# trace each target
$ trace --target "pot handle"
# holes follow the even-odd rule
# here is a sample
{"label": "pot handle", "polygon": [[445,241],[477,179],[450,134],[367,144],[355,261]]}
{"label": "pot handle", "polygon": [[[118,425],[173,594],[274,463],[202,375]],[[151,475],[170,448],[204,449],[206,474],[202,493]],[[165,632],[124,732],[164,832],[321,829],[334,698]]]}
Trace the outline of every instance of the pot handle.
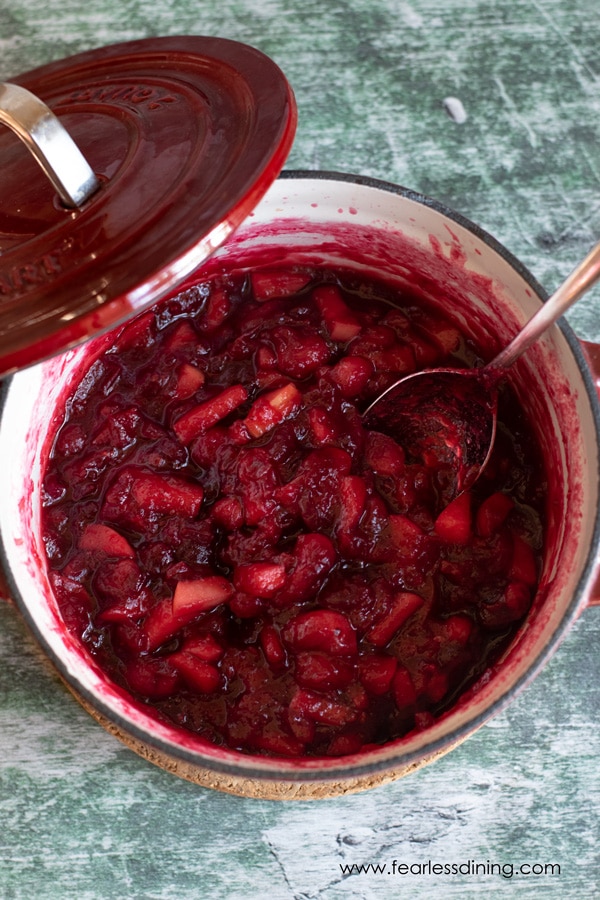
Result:
{"label": "pot handle", "polygon": [[[580,339],[580,343],[585,357],[587,361],[593,377],[599,396],[600,398],[600,345],[586,340]],[[595,577],[595,581],[591,589],[588,601],[588,606],[600,606],[600,559],[598,561]]]}
{"label": "pot handle", "polygon": [[0,123],[10,128],[23,142],[37,161],[55,188],[64,204],[71,208],[80,206],[99,188],[99,182],[83,155],[64,127],[48,107],[33,94],[21,86],[9,83],[0,83]]}

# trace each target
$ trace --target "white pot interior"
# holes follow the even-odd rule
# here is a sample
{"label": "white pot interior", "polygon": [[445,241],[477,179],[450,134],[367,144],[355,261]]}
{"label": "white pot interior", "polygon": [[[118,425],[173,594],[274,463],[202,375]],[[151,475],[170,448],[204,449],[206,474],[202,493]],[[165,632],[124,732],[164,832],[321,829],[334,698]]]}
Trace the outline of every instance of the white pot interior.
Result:
{"label": "white pot interior", "polygon": [[[349,771],[390,766],[426,755],[474,728],[509,700],[538,670],[582,608],[595,552],[598,502],[598,439],[591,382],[586,384],[574,351],[562,331],[555,328],[518,363],[511,379],[536,428],[550,474],[547,552],[539,593],[525,625],[501,661],[454,708],[427,731],[407,737],[362,757],[294,762],[248,757],[214,748],[194,736],[157,723],[142,708],[109,683],[83,649],[64,629],[47,578],[40,524],[40,480],[53,435],[61,421],[65,392],[73,387],[93,359],[112,341],[106,336],[15,376],[6,386],[0,433],[0,530],[8,573],[14,593],[37,637],[72,686],[104,714],[135,735],[198,764],[272,778],[339,778]],[[278,179],[254,213],[203,269],[207,271],[286,261],[359,268],[369,274],[385,271],[387,281],[411,284],[417,292],[439,304],[466,333],[499,349],[541,303],[528,279],[492,242],[455,216],[451,218],[409,193],[334,177],[297,177]]]}

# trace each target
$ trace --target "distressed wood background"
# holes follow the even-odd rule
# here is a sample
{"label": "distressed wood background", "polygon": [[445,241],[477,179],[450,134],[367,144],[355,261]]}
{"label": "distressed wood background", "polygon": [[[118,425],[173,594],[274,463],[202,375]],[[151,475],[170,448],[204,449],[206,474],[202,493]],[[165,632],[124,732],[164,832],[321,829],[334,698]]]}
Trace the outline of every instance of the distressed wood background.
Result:
{"label": "distressed wood background", "polygon": [[[140,760],[93,723],[58,682],[12,608],[0,602],[0,896],[5,900],[129,900],[241,900],[257,896],[281,900],[457,897],[590,898],[600,897],[600,609],[587,610],[544,672],[510,708],[443,760],[403,781],[343,800],[282,804],[231,798],[180,781]],[[270,54],[285,71],[296,93],[301,117],[288,168],[331,169],[381,177],[435,196],[483,226],[518,256],[550,291],[600,236],[600,17],[594,0],[288,0],[0,0],[0,79],[5,80],[33,66],[108,42],[179,33],[213,34],[245,41]],[[584,300],[567,316],[579,336],[600,341],[600,289]],[[560,874],[510,874],[510,866],[559,864]],[[463,865],[459,874],[417,874],[426,862]],[[469,863],[504,865],[504,874],[468,874]],[[394,861],[412,866],[413,874],[393,874]],[[376,867],[361,872],[342,868],[353,864]]]}

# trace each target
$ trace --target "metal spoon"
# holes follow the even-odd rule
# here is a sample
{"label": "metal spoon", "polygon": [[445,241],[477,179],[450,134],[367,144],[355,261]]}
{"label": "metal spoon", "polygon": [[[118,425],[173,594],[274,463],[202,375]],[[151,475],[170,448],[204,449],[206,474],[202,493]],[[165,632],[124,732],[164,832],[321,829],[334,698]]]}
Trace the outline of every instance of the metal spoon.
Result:
{"label": "metal spoon", "polygon": [[385,432],[416,456],[435,464],[442,476],[443,501],[448,502],[471,487],[480,475],[490,457],[496,432],[498,387],[508,368],[569,308],[600,278],[600,242],[593,249],[507,346],[490,362],[483,367],[463,370],[450,368],[427,369],[402,378],[390,386],[372,402],[362,415],[367,427]]}

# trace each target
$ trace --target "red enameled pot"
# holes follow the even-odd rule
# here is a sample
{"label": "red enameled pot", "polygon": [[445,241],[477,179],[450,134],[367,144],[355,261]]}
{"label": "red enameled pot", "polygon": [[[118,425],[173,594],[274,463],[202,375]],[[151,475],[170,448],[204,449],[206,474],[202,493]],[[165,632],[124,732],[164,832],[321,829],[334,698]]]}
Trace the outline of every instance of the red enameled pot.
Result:
{"label": "red enameled pot", "polygon": [[[106,328],[184,281],[186,287],[216,272],[297,263],[356,270],[412,291],[453,319],[464,334],[477,342],[491,358],[544,301],[544,293],[520,263],[480,228],[434,201],[398,186],[347,175],[291,172],[256,190],[241,184],[234,212],[220,211],[222,247],[215,251],[211,238],[197,255],[189,249],[199,238],[187,236],[175,263],[161,262],[164,282],[150,266],[139,279],[145,288],[126,287],[94,316],[91,308],[62,312],[63,341],[45,340],[43,327],[36,335],[31,359],[62,348],[63,352],[4,379],[0,415],[0,546],[8,591],[40,644],[72,691],[99,721],[143,756],[181,776],[209,787],[252,797],[303,799],[349,793],[402,776],[447,752],[504,707],[538,673],[587,604],[598,602],[600,418],[598,395],[600,348],[578,342],[567,325],[554,326],[515,366],[509,378],[531,422],[544,455],[548,478],[546,557],[532,610],[503,656],[433,726],[375,749],[340,758],[277,759],[231,752],[157,721],[145,708],[109,681],[80,643],[64,627],[49,581],[40,526],[42,475],[67,395],[113,338]],[[279,131],[279,151],[260,167],[273,177],[291,140],[289,124]],[[110,102],[127,118],[132,101],[112,93]],[[68,213],[73,220],[90,224],[94,206],[104,199],[89,200],[90,216]],[[94,271],[93,253],[88,242],[84,275]],[[80,342],[90,331],[99,332],[90,341]],[[92,242],[89,228],[78,231]],[[63,220],[49,229],[56,235]],[[148,104],[150,94],[137,94]],[[111,254],[103,251],[103,265]]]}
{"label": "red enameled pot", "polygon": [[[589,366],[581,346],[567,326],[553,328],[518,364],[510,378],[535,428],[546,459],[549,481],[545,564],[537,596],[527,620],[502,658],[433,727],[366,753],[335,759],[276,760],[223,750],[157,722],[140,706],[111,684],[62,624],[48,581],[40,532],[40,478],[60,417],[61,399],[111,339],[109,334],[20,373],[5,383],[0,432],[0,524],[4,562],[11,593],[40,643],[70,687],[107,726],[148,758],[204,785],[251,796],[305,798],[354,791],[403,774],[449,750],[506,705],[541,669],[585,606],[597,600],[599,411],[594,371],[598,350],[591,348]],[[399,187],[347,176],[291,173],[277,180],[256,209],[218,252],[193,277],[193,281],[217,270],[301,262],[352,267],[399,285],[407,283],[453,317],[465,333],[492,350],[504,343],[542,301],[541,292],[520,264],[480,229],[436,203]]]}

